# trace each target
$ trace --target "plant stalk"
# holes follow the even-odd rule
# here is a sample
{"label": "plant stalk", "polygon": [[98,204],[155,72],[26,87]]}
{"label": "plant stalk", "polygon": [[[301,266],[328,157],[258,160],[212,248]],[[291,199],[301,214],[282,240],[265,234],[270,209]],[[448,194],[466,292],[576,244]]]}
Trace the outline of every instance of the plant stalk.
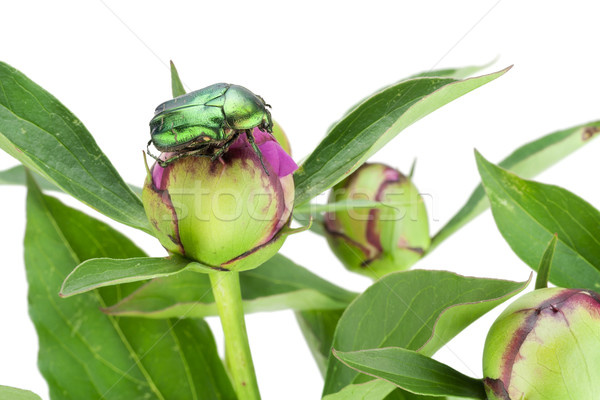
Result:
{"label": "plant stalk", "polygon": [[239,400],[260,400],[260,396],[246,330],[238,272],[215,272],[209,274],[215,299],[224,333],[226,353],[226,360],[233,382]]}

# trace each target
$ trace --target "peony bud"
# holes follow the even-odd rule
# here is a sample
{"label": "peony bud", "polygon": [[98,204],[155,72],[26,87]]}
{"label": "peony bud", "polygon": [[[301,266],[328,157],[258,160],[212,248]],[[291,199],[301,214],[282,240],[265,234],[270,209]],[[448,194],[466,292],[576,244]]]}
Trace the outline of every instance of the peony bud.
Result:
{"label": "peony bud", "polygon": [[496,320],[489,331],[484,348],[483,363],[484,381],[489,400],[575,399],[580,400],[596,400],[600,398],[600,294],[588,290],[553,288],[536,290],[523,296],[510,305]]}
{"label": "peony bud", "polygon": [[[142,196],[146,213],[160,242],[169,252],[178,254],[220,270],[244,270],[257,267],[276,253],[283,243],[291,218],[294,196],[293,172],[298,168],[294,162],[271,135],[255,128],[253,133],[269,174],[266,174],[257,155],[249,144],[245,134],[241,134],[220,160],[212,161],[210,157],[200,156],[186,156],[171,162],[164,168],[155,162],[146,180]],[[162,154],[161,159],[167,159],[173,154]]]}
{"label": "peony bud", "polygon": [[376,278],[390,272],[407,269],[421,258],[430,243],[427,214],[422,198],[410,180],[398,171],[383,164],[364,164],[350,176],[335,186],[330,195],[329,202],[341,202],[351,200],[365,200],[382,202],[391,206],[377,209],[359,208],[326,213],[324,223],[328,241],[333,251],[348,269]]}
{"label": "peony bud", "polygon": [[284,151],[290,155],[292,154],[291,151],[291,146],[289,141],[285,133],[280,125],[275,121],[273,121],[273,130],[272,134],[273,136],[284,150]]}

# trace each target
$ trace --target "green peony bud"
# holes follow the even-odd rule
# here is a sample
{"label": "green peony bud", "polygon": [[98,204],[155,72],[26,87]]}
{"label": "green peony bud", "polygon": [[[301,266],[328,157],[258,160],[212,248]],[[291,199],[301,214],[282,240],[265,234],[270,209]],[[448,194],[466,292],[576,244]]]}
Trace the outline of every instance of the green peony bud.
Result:
{"label": "green peony bud", "polygon": [[273,121],[273,130],[272,134],[279,144],[287,154],[291,155],[291,146],[289,141],[285,133],[280,125],[275,121]]}
{"label": "green peony bud", "polygon": [[600,398],[600,294],[588,290],[553,288],[536,290],[523,296],[510,305],[498,318],[489,331],[484,348],[483,363],[484,381],[489,400],[575,399],[580,400],[596,400]]}
{"label": "green peony bud", "polygon": [[391,272],[407,269],[422,257],[430,242],[427,213],[422,198],[410,180],[398,171],[383,164],[365,164],[333,188],[329,199],[330,203],[352,200],[365,200],[385,203],[391,206],[377,209],[359,208],[326,213],[324,223],[328,241],[333,251],[348,269],[376,278]]}
{"label": "green peony bud", "polygon": [[[189,156],[180,158],[163,167],[156,163],[152,168],[145,182],[142,197],[146,213],[154,229],[155,235],[166,249],[219,270],[233,270],[237,271],[255,268],[274,255],[282,245],[291,219],[294,195],[294,186],[292,172],[298,167],[270,134],[255,129],[254,136],[263,156],[264,162],[269,174],[265,172],[258,157],[248,142],[245,134],[241,135],[220,160],[212,161],[209,157]],[[165,153],[161,159],[167,159],[169,155]]]}

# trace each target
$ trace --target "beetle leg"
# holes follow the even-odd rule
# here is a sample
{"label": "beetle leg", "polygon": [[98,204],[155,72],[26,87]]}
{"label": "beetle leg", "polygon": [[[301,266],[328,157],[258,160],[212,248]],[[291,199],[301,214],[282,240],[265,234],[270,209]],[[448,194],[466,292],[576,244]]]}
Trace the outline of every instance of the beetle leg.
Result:
{"label": "beetle leg", "polygon": [[261,151],[260,150],[255,142],[254,136],[250,130],[249,129],[246,133],[247,138],[254,151],[257,155],[265,173],[269,176],[269,173],[264,163]]}
{"label": "beetle leg", "polygon": [[211,159],[213,161],[214,161],[219,158],[228,151],[229,148],[238,137],[239,136],[239,132],[232,135],[232,137],[226,142],[225,142],[223,146],[219,148],[218,149],[213,155]]}
{"label": "beetle leg", "polygon": [[148,140],[150,141],[147,144],[147,154],[157,161],[162,167],[165,167],[166,165],[167,164],[163,165],[164,161],[160,160],[159,157],[158,157],[154,155],[150,152],[149,147],[152,142],[152,140]]}
{"label": "beetle leg", "polygon": [[210,155],[204,154],[203,153],[204,149],[197,149],[195,150],[187,151],[178,153],[178,154],[164,161],[159,161],[163,167],[179,159],[190,156],[203,157],[207,157]]}

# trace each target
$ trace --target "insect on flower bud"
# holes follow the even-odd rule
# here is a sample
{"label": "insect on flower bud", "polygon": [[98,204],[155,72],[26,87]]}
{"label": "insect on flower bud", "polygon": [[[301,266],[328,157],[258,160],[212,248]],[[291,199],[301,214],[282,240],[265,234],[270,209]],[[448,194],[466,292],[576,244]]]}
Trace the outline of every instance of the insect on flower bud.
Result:
{"label": "insect on flower bud", "polygon": [[[155,163],[146,179],[142,196],[145,209],[156,236],[167,250],[220,270],[244,270],[257,267],[276,253],[287,236],[285,232],[290,223],[294,197],[294,186],[292,174],[298,167],[270,134],[254,128],[253,135],[261,153],[266,171],[245,134],[241,134],[219,160],[212,161],[210,157],[194,155],[174,159],[165,166]],[[172,158],[173,154],[163,153],[161,160]]]}
{"label": "insect on flower bud", "polygon": [[395,169],[382,164],[365,164],[333,188],[329,199],[329,203],[358,200],[364,200],[382,202],[388,206],[379,208],[356,208],[326,213],[324,223],[328,241],[333,251],[348,269],[374,278],[378,278],[390,272],[407,269],[421,258],[430,243],[427,214],[422,198],[410,180]]}
{"label": "insect on flower bud", "polygon": [[600,294],[588,290],[553,288],[537,289],[523,296],[511,304],[498,318],[491,327],[486,340],[483,357],[484,382],[488,398],[492,400],[549,399],[597,400],[600,395]]}

